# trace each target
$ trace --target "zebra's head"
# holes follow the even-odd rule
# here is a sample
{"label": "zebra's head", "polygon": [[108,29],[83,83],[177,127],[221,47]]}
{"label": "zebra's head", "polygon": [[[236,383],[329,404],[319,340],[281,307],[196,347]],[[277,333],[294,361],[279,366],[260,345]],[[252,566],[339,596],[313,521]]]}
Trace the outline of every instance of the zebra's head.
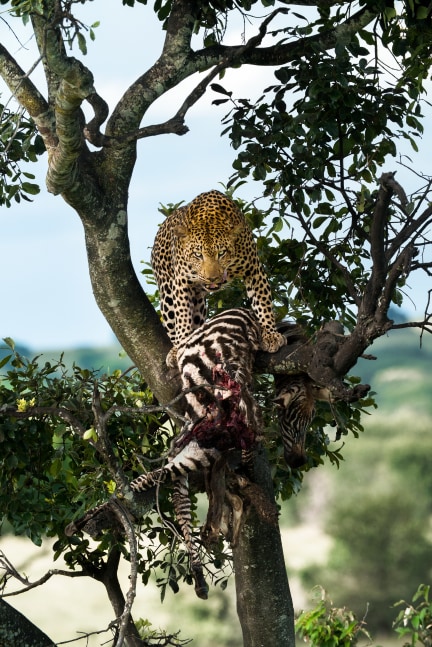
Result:
{"label": "zebra's head", "polygon": [[284,450],[284,455],[287,465],[294,468],[300,467],[308,461],[305,449],[306,435],[314,417],[315,409],[315,403],[316,399],[330,400],[329,390],[318,387],[306,374],[275,376],[276,397],[274,401],[278,408],[278,419]]}

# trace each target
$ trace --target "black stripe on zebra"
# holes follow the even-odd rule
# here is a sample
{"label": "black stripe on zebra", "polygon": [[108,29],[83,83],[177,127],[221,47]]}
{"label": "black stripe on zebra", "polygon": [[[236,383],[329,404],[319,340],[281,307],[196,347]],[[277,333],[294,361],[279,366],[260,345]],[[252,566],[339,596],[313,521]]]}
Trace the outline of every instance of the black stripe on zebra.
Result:
{"label": "black stripe on zebra", "polygon": [[185,446],[178,454],[169,458],[167,463],[162,468],[158,468],[150,472],[140,475],[130,483],[131,489],[136,492],[142,492],[156,486],[160,483],[164,483],[169,480],[173,482],[182,478],[187,478],[190,473],[209,468],[219,455],[218,451],[211,448],[204,449],[200,447],[196,441],[192,441]]}

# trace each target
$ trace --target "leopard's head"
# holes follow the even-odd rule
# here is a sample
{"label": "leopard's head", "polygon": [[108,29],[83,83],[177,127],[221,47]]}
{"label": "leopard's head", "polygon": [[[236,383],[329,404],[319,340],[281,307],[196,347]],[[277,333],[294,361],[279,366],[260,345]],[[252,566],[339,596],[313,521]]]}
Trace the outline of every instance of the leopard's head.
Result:
{"label": "leopard's head", "polygon": [[219,289],[232,278],[230,274],[230,267],[237,261],[238,249],[236,244],[241,233],[242,225],[235,223],[230,223],[225,220],[214,218],[209,222],[195,223],[191,226],[180,225],[176,227],[174,234],[176,241],[176,264],[182,267],[184,273],[189,281],[200,284],[208,291],[214,291]]}

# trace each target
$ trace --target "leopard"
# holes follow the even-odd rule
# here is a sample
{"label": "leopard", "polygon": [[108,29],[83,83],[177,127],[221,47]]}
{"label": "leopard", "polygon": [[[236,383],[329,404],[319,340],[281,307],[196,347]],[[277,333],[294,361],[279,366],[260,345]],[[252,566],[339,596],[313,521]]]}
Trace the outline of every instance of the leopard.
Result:
{"label": "leopard", "polygon": [[205,322],[207,314],[206,295],[220,289],[234,278],[242,278],[249,300],[261,327],[261,350],[275,353],[286,343],[286,339],[276,328],[270,285],[259,257],[256,243],[251,230],[242,211],[231,198],[216,190],[200,193],[187,205],[178,207],[166,218],[157,231],[151,255],[151,263],[159,292],[161,315],[164,326],[173,345],[166,359],[166,363],[173,368],[177,366],[177,349],[182,340]]}

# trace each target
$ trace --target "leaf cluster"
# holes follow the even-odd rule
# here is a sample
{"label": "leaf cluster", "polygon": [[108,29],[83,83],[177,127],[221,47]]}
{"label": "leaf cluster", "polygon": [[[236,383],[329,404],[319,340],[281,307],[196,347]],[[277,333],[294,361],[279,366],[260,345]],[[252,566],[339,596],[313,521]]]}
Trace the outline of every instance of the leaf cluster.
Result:
{"label": "leaf cluster", "polygon": [[[1,361],[1,368],[8,368],[0,381],[0,519],[18,535],[28,536],[35,544],[40,545],[44,537],[57,537],[53,547],[55,560],[62,554],[67,566],[101,580],[114,547],[121,551],[125,559],[131,559],[122,538],[114,527],[103,532],[95,544],[80,532],[66,536],[64,530],[67,525],[110,497],[116,490],[116,468],[118,463],[129,480],[161,463],[172,439],[173,429],[163,411],[152,412],[153,397],[135,370],[124,373],[118,371],[105,375],[75,366],[68,372],[61,357],[57,362],[43,362],[41,357],[28,359],[15,350],[12,339],[4,339],[9,351]],[[188,555],[183,548],[172,507],[169,488],[161,488],[157,497],[158,520],[150,513],[141,519],[137,534],[138,546],[137,572],[145,585],[153,572],[163,600],[168,588],[177,593],[180,580],[192,585]],[[222,541],[217,551],[202,556],[216,584],[225,587],[227,576],[224,570],[228,559]],[[105,416],[107,439],[113,449],[113,465],[98,451],[100,416]],[[197,500],[192,497],[192,512],[196,520]]]}
{"label": "leaf cluster", "polygon": [[18,203],[22,200],[31,201],[29,196],[39,194],[39,186],[31,181],[36,177],[32,174],[20,169],[20,162],[36,162],[39,156],[46,151],[41,137],[37,132],[33,121],[20,113],[14,113],[0,103],[0,206],[10,207],[13,200]]}
{"label": "leaf cluster", "polygon": [[296,621],[296,630],[300,638],[311,647],[354,647],[359,644],[359,640],[370,637],[364,626],[364,623],[358,620],[350,609],[335,607],[324,591],[320,588],[321,598],[314,608],[309,611],[302,612]]}
{"label": "leaf cluster", "polygon": [[416,647],[416,645],[421,645],[428,647],[432,644],[432,603],[429,598],[430,590],[430,586],[422,583],[418,588],[412,599],[412,603],[408,603],[402,600],[394,605],[397,607],[404,607],[399,613],[394,623],[394,628],[399,637],[409,638],[409,642],[405,642],[403,647]]}
{"label": "leaf cluster", "polygon": [[[194,33],[198,33],[200,29],[205,29],[205,38],[204,43],[206,47],[221,42],[226,30],[228,14],[229,12],[236,11],[246,18],[247,14],[257,4],[263,7],[274,6],[274,0],[212,0],[212,2],[203,3],[197,2],[193,5],[193,11],[195,19]],[[173,0],[156,0],[154,4],[154,10],[160,21],[165,23],[172,10],[173,4]],[[148,5],[147,0],[122,0],[123,5],[132,7],[137,3]]]}
{"label": "leaf cluster", "polygon": [[[348,604],[357,615],[364,612],[365,600],[369,606],[368,628],[378,633],[387,633],[394,617],[391,607],[393,601],[404,596],[406,591],[412,591],[422,579],[430,577],[431,569],[430,553],[431,546],[425,525],[425,504],[414,495],[406,492],[405,482],[393,481],[390,492],[385,490],[393,475],[386,473],[386,486],[381,490],[376,478],[379,468],[376,464],[371,472],[375,475],[373,491],[363,489],[360,495],[355,495],[355,477],[348,493],[337,490],[333,498],[325,529],[335,542],[326,565],[311,565],[302,571],[302,583],[308,587],[319,581],[333,594],[336,604]],[[415,542],[408,541],[411,536],[417,537]]]}
{"label": "leaf cluster", "polygon": [[[237,178],[250,176],[263,182],[267,193],[271,195],[290,188],[290,200],[308,216],[309,203],[324,205],[333,199],[331,188],[337,179],[340,187],[349,180],[371,182],[387,155],[396,155],[394,139],[400,137],[408,138],[412,145],[416,146],[414,137],[422,133],[421,112],[418,101],[421,91],[415,78],[405,78],[403,82],[391,84],[384,75],[379,60],[371,55],[369,47],[375,44],[375,36],[364,30],[350,36],[350,40],[339,40],[333,52],[328,52],[317,42],[303,55],[294,57],[289,66],[280,68],[275,73],[279,83],[268,87],[254,105],[247,100],[238,100],[234,108],[225,119],[229,136],[235,149],[242,149],[234,164]],[[324,192],[322,186],[328,186],[331,193]]]}
{"label": "leaf cluster", "polygon": [[[1,480],[0,509],[17,534],[25,534],[39,545],[44,536],[63,535],[63,529],[72,519],[108,497],[115,486],[108,468],[95,450],[91,441],[94,436],[86,432],[95,428],[94,405],[95,384],[102,395],[102,406],[105,411],[112,407],[129,407],[138,411],[152,398],[136,373],[127,378],[119,371],[103,376],[94,371],[73,366],[72,372],[68,374],[61,358],[56,362],[43,361],[38,357],[29,360],[13,350],[12,340],[5,340],[11,352],[1,362],[12,366],[0,380],[0,412]],[[142,470],[140,456],[147,454],[151,457],[158,456],[165,448],[167,430],[159,434],[156,416],[152,414],[131,416],[119,412],[110,417],[107,427],[108,436],[115,442],[116,452],[129,473],[136,474]]]}
{"label": "leaf cluster", "polygon": [[[301,55],[295,55],[289,66],[279,68],[275,73],[278,83],[268,87],[258,100],[236,99],[219,84],[213,84],[212,89],[225,97],[216,102],[231,102],[233,107],[224,119],[225,131],[238,153],[233,165],[235,171],[227,185],[231,191],[251,177],[262,184],[270,205],[266,212],[270,225],[265,232],[261,226],[258,246],[267,266],[280,316],[290,311],[296,319],[307,320],[314,329],[321,321],[338,317],[350,331],[355,323],[356,306],[371,277],[371,238],[372,222],[377,193],[375,186],[382,166],[397,154],[396,140],[405,139],[417,151],[416,139],[423,133],[421,102],[423,87],[407,63],[399,61],[400,74],[391,79],[378,55],[381,46],[376,32],[361,30],[357,33],[341,31],[333,51],[327,50],[319,40],[312,42]],[[401,195],[402,213],[392,204],[389,209],[387,239],[414,213],[416,202]],[[400,307],[405,281],[395,281],[390,301]],[[330,25],[324,16],[314,26],[323,30]]]}

